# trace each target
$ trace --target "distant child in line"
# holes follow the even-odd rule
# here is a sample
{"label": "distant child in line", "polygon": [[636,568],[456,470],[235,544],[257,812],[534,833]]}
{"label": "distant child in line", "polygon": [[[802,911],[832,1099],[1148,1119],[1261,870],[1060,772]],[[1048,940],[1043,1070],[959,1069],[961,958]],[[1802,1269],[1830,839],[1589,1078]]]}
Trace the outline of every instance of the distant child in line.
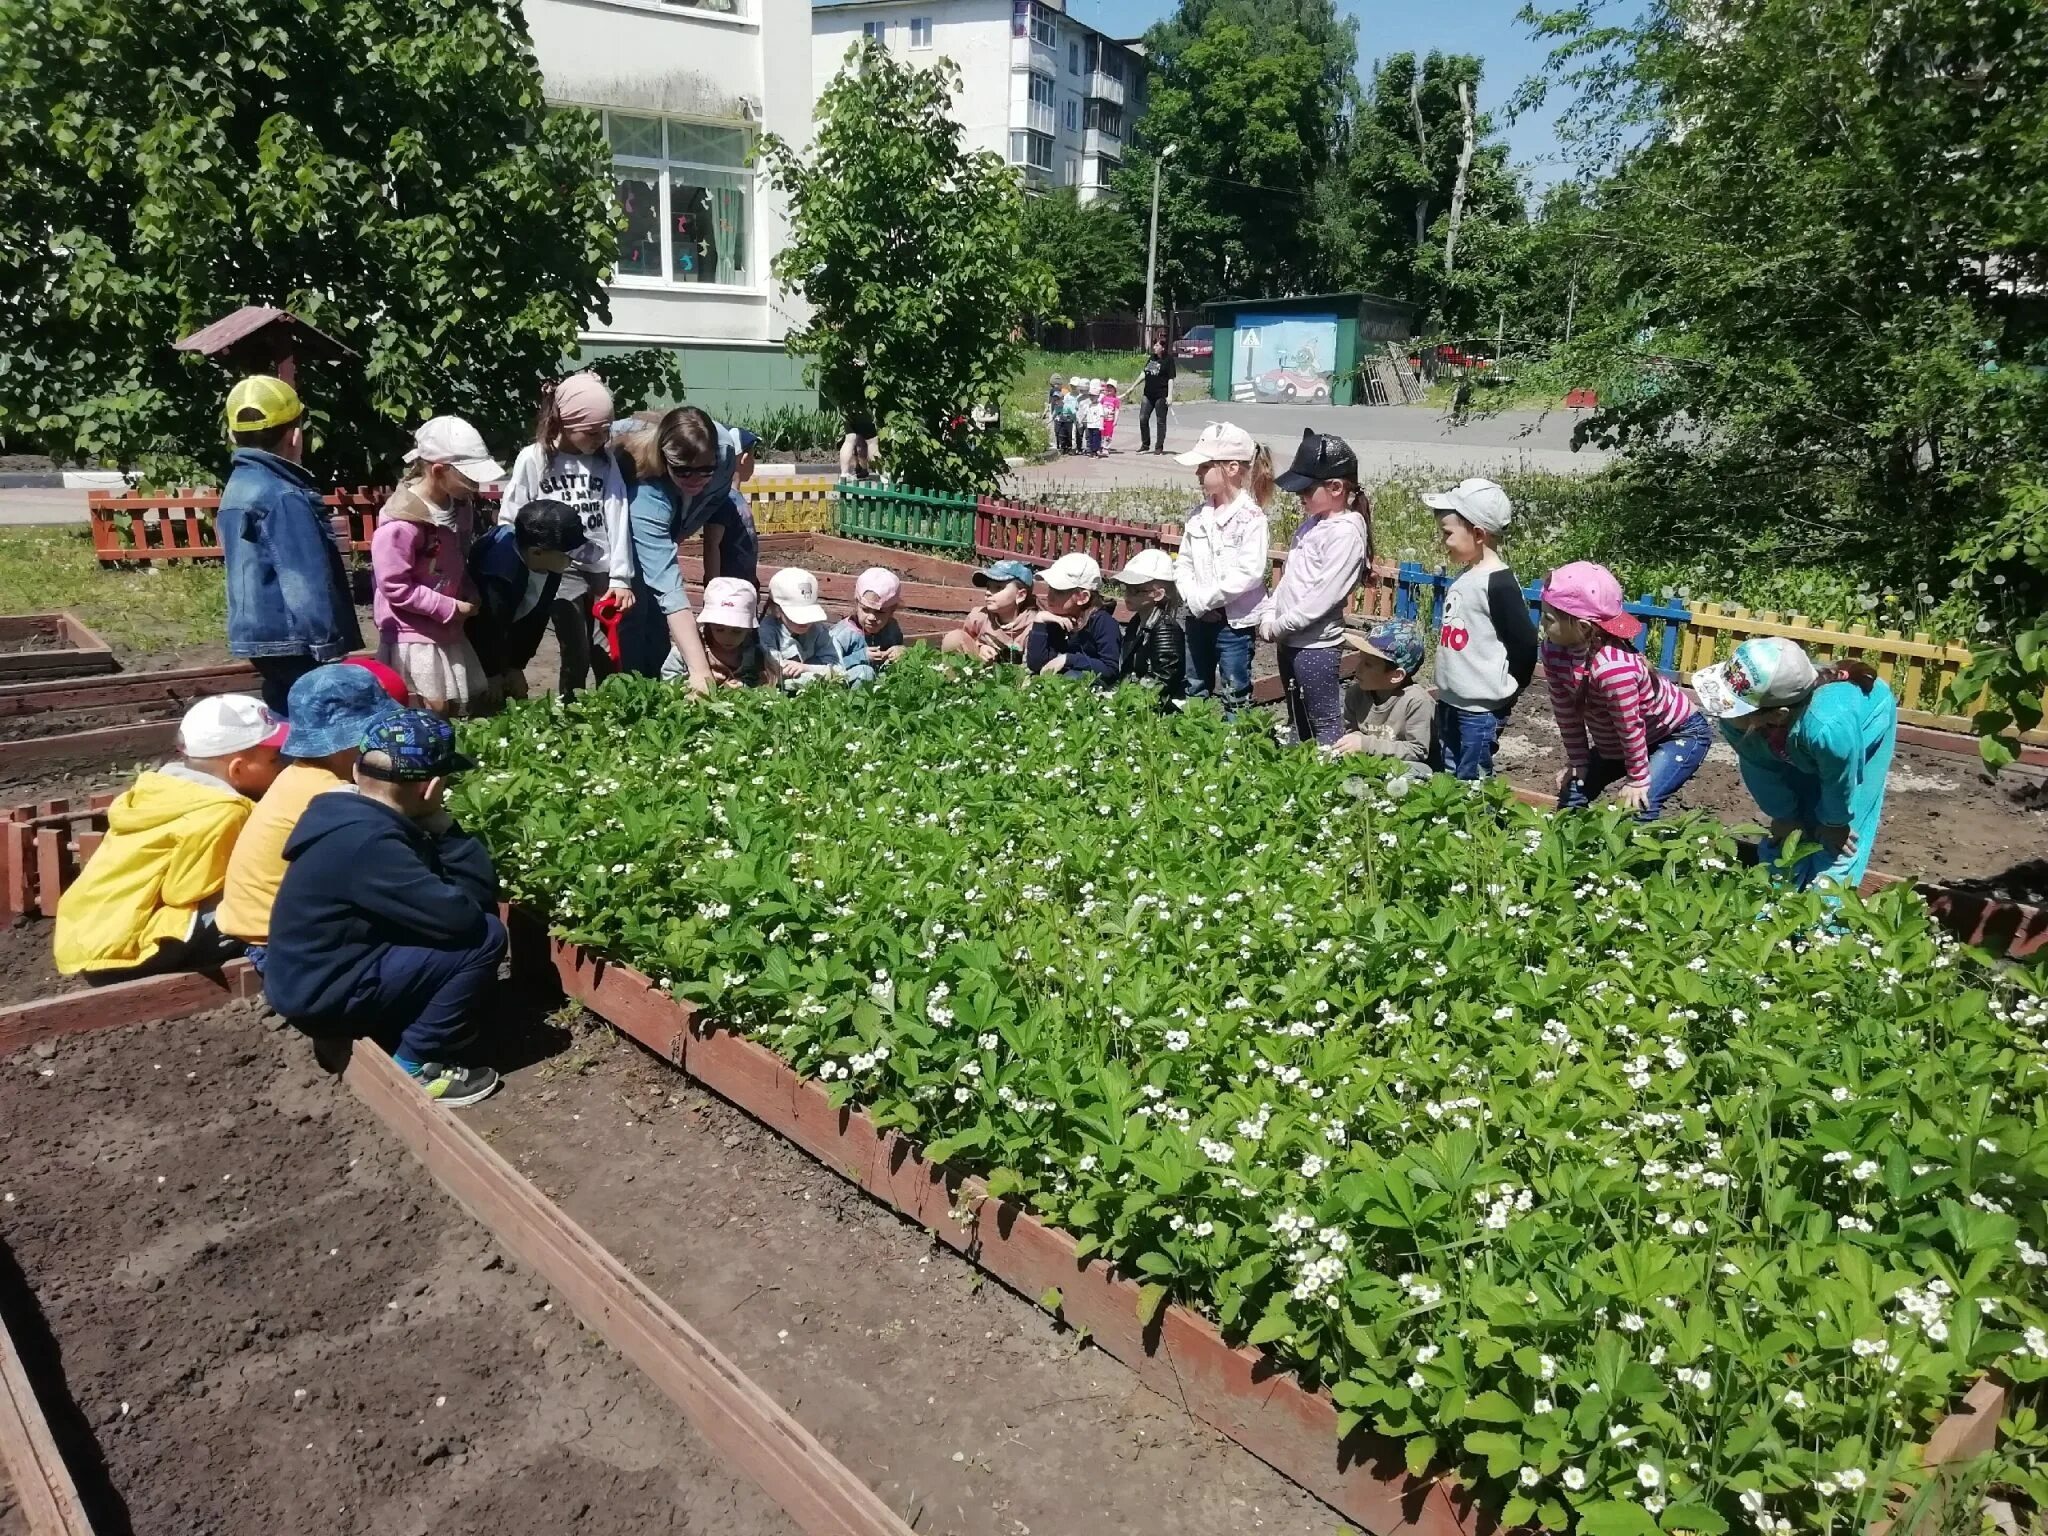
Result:
{"label": "distant child in line", "polygon": [[1101,457],[1103,452],[1103,409],[1099,395],[1102,381],[1091,379],[1084,390],[1080,410],[1080,419],[1085,432],[1084,451],[1089,457]]}
{"label": "distant child in line", "polygon": [[1512,519],[1512,505],[1505,491],[1490,479],[1469,478],[1447,492],[1423,495],[1423,503],[1439,513],[1442,542],[1449,563],[1463,570],[1446,593],[1435,663],[1438,700],[1432,766],[1467,781],[1492,775],[1497,741],[1518,696],[1534,675],[1539,639],[1519,582],[1497,552],[1497,541]]}
{"label": "distant child in line", "polygon": [[463,715],[484,702],[487,688],[480,664],[463,625],[476,610],[476,594],[465,559],[473,528],[473,499],[480,488],[505,478],[474,427],[457,416],[434,417],[417,430],[404,477],[380,511],[371,549],[375,584],[373,611],[379,638],[377,658],[401,674],[420,707],[447,716]]}
{"label": "distant child in line", "polygon": [[567,698],[594,676],[600,682],[613,670],[608,650],[593,644],[593,603],[608,591],[617,605],[632,606],[634,566],[628,515],[630,498],[626,477],[611,441],[615,401],[599,376],[585,370],[544,387],[532,441],[518,452],[505,486],[498,519],[500,526],[511,526],[523,508],[538,499],[567,504],[573,511],[584,534],[549,604],[548,621],[555,628],[561,659],[558,691]]}
{"label": "distant child in line", "polygon": [[54,959],[59,973],[102,984],[165,971],[208,969],[239,953],[241,945],[221,933],[215,914],[237,840],[258,800],[278,776],[287,727],[256,698],[233,694],[202,699],[189,708],[180,724],[177,759],[142,775],[108,807],[108,831],[75,882],[60,896],[53,937]]}
{"label": "distant child in line", "polygon": [[866,653],[866,664],[849,667],[854,682],[871,681],[880,670],[900,659],[907,643],[895,615],[902,602],[902,582],[893,572],[879,566],[864,569],[856,579],[854,613],[835,624],[833,635],[843,652],[849,652],[857,640]]}
{"label": "distant child in line", "polygon": [[988,597],[968,613],[962,627],[948,632],[941,640],[942,652],[973,657],[987,663],[1018,663],[1024,659],[1024,650],[1038,614],[1035,604],[1035,572],[1021,560],[1001,560],[974,573],[973,584],[988,591]]}
{"label": "distant child in line", "polygon": [[1424,641],[1413,622],[1390,618],[1365,630],[1347,629],[1344,640],[1358,653],[1357,672],[1344,691],[1344,733],[1333,746],[1337,755],[1366,754],[1424,766],[1429,758],[1435,702],[1419,676],[1424,659]]}
{"label": "distant child in line", "polygon": [[1625,611],[1622,586],[1607,568],[1590,562],[1575,562],[1551,572],[1544,591],[1541,662],[1568,764],[1556,778],[1560,807],[1581,808],[1619,780],[1618,800],[1646,820],[1657,818],[1672,795],[1694,776],[1713,742],[1710,724],[1685,689],[1660,675],[1634,647],[1643,622]]}
{"label": "distant child in line", "polygon": [[1159,548],[1140,550],[1116,576],[1132,613],[1122,632],[1119,681],[1145,681],[1156,689],[1164,706],[1176,703],[1186,695],[1186,647],[1178,593],[1174,583],[1174,559]]}
{"label": "distant child in line", "polygon": [[1046,415],[1049,431],[1049,445],[1054,453],[1065,453],[1069,449],[1062,430],[1061,410],[1063,389],[1062,377],[1055,373],[1049,378],[1046,402]]}
{"label": "distant child in line", "polygon": [[1363,575],[1369,557],[1371,501],[1359,483],[1356,454],[1343,438],[1305,430],[1290,468],[1275,483],[1300,497],[1301,517],[1283,571],[1260,625],[1261,636],[1277,643],[1279,669],[1297,742],[1333,747],[1344,732],[1340,655],[1344,612]]}
{"label": "distant child in line", "polygon": [[353,773],[358,792],[315,795],[285,844],[286,870],[273,906],[263,976],[270,1006],[316,1040],[369,1037],[381,1045],[427,1094],[454,1108],[479,1102],[498,1087],[498,1074],[471,1061],[481,1037],[480,1017],[508,942],[496,910],[498,890],[489,853],[446,814],[441,801],[450,776],[474,765],[457,751],[452,725],[436,714],[409,709],[384,716],[364,731]]}
{"label": "distant child in line", "polygon": [[754,477],[759,436],[745,428],[737,430],[739,449],[734,468],[732,488],[726,502],[714,509],[703,530],[703,566],[707,581],[723,575],[758,586],[759,539],[744,486]]}
{"label": "distant child in line", "polygon": [[1226,715],[1245,707],[1250,700],[1253,654],[1270,565],[1268,509],[1275,484],[1269,453],[1242,428],[1224,421],[1207,425],[1192,449],[1177,456],[1177,462],[1195,469],[1205,500],[1188,516],[1176,561],[1176,584],[1185,609],[1189,699],[1218,696]]}
{"label": "distant child in line", "polygon": [[1117,417],[1121,407],[1121,401],[1115,380],[1107,379],[1104,384],[1100,399],[1103,414],[1102,443],[1104,455],[1111,452]]}
{"label": "distant child in line", "polygon": [[[371,725],[405,707],[368,669],[350,663],[319,667],[293,685],[293,717],[280,753],[286,765],[251,813],[234,846],[217,915],[219,930],[246,946],[248,956],[260,972],[266,962],[271,915],[286,869],[284,851],[291,834],[316,796],[333,791],[354,793],[354,769],[361,739]],[[568,514],[571,526],[580,529],[573,514]]]}
{"label": "distant child in line", "polygon": [[280,719],[285,715],[291,684],[313,667],[363,648],[363,641],[346,568],[319,488],[300,464],[305,446],[305,410],[293,386],[268,374],[239,380],[226,399],[227,430],[236,448],[217,514],[217,531],[225,560],[228,654],[250,660],[262,680],[262,700]]}
{"label": "distant child in line", "polygon": [[1030,631],[1025,658],[1026,668],[1035,675],[1048,676],[1062,673],[1085,676],[1101,687],[1114,687],[1121,672],[1121,635],[1113,615],[1097,601],[1102,578],[1099,564],[1086,554],[1072,553],[1061,557],[1042,575],[1049,596]]}
{"label": "distant child in line", "polygon": [[[706,582],[698,624],[710,663],[715,688],[749,688],[761,686],[765,679],[765,661],[757,630],[758,589],[752,584],[734,577],[717,577]],[[672,657],[675,678],[682,675],[681,659]]]}
{"label": "distant child in line", "polygon": [[[477,608],[464,627],[486,681],[485,711],[497,708],[507,699],[527,697],[526,671],[549,624],[560,618],[560,586],[578,578],[572,564],[588,537],[583,518],[566,502],[544,498],[527,501],[509,523],[500,522],[472,545],[467,562]],[[608,650],[601,671],[611,670]]]}
{"label": "distant child in line", "polygon": [[864,642],[857,635],[847,644],[836,640],[829,618],[819,601],[817,578],[808,570],[785,566],[770,581],[770,611],[759,621],[758,632],[768,675],[788,692],[825,679],[850,683],[852,668],[862,668],[872,677]]}
{"label": "distant child in line", "polygon": [[1081,403],[1081,392],[1086,382],[1081,376],[1072,376],[1062,394],[1059,408],[1063,434],[1062,453],[1078,453],[1084,446],[1080,419]]}

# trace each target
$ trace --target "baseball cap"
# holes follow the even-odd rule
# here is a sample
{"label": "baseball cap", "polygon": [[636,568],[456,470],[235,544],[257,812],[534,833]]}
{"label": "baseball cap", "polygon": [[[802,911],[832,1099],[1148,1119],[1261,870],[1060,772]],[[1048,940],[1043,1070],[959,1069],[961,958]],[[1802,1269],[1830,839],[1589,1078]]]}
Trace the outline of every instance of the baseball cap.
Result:
{"label": "baseball cap", "polygon": [[1499,533],[1512,520],[1512,504],[1506,492],[1490,479],[1473,477],[1444,492],[1423,494],[1420,498],[1425,505],[1439,512],[1455,512],[1476,528],[1491,533]]}
{"label": "baseball cap", "polygon": [[441,463],[449,465],[480,487],[505,480],[505,472],[490,453],[477,429],[462,418],[450,415],[431,418],[415,432],[415,447],[405,455],[405,462]]}
{"label": "baseball cap", "polygon": [[364,755],[379,754],[386,760],[382,766],[359,761],[358,773],[391,782],[420,782],[475,767],[474,760],[457,751],[453,725],[440,716],[422,709],[396,710],[373,721],[362,733],[358,744]]}
{"label": "baseball cap", "polygon": [[754,585],[740,578],[719,577],[705,583],[703,602],[698,618],[700,624],[718,624],[747,629],[753,629],[757,622],[758,593]]}
{"label": "baseball cap", "polygon": [[1071,387],[1078,388],[1084,387],[1086,383],[1086,379],[1082,376],[1078,375],[1073,375],[1068,381]]}
{"label": "baseball cap", "polygon": [[758,445],[760,440],[758,434],[749,429],[739,428],[737,432],[740,453],[752,453]]}
{"label": "baseball cap", "polygon": [[1249,432],[1229,422],[1211,422],[1205,427],[1193,448],[1176,456],[1176,462],[1189,467],[1197,467],[1214,462],[1250,462],[1256,455],[1257,445]]}
{"label": "baseball cap", "polygon": [[400,706],[409,706],[411,696],[409,688],[401,676],[389,665],[366,656],[353,656],[342,659],[339,665],[360,669],[374,677],[385,693]]}
{"label": "baseball cap", "polygon": [[1818,683],[1818,673],[1808,653],[1790,639],[1768,635],[1740,643],[1730,660],[1700,669],[1692,674],[1691,684],[1703,712],[1714,718],[1738,718],[1762,710],[1796,704],[1808,696]]}
{"label": "baseball cap", "polygon": [[1347,629],[1343,637],[1354,648],[1379,657],[1412,677],[1417,673],[1424,659],[1424,643],[1416,626],[1408,620],[1388,618],[1364,630]]}
{"label": "baseball cap", "polygon": [[1138,551],[1115,576],[1115,580],[1126,586],[1131,585],[1174,581],[1174,558],[1161,549],[1148,548]]}
{"label": "baseball cap", "polygon": [[1063,556],[1045,571],[1042,578],[1049,589],[1064,591],[1084,588],[1092,591],[1099,588],[1102,577],[1101,568],[1095,560],[1084,553],[1074,552]]}
{"label": "baseball cap", "polygon": [[180,753],[187,758],[206,759],[223,757],[265,746],[282,747],[289,728],[257,698],[239,694],[226,694],[200,699],[188,709],[181,721],[178,740]]}
{"label": "baseball cap", "polygon": [[256,431],[286,425],[299,419],[303,414],[303,404],[292,385],[272,375],[251,375],[240,380],[231,389],[227,397],[225,412],[229,431]]}
{"label": "baseball cap", "polygon": [[302,759],[320,758],[355,747],[371,723],[401,708],[377,677],[360,666],[333,665],[317,667],[294,682],[289,692],[290,728],[282,750],[287,757]]}
{"label": "baseball cap", "polygon": [[1288,470],[1275,477],[1276,486],[1298,495],[1325,481],[1340,480],[1355,484],[1358,479],[1358,465],[1355,453],[1347,442],[1342,438],[1305,429]]}
{"label": "baseball cap", "polygon": [[811,572],[795,567],[786,567],[774,573],[769,586],[770,597],[786,619],[802,624],[823,623],[828,617],[819,602],[818,580]]}
{"label": "baseball cap", "polygon": [[1618,580],[1605,566],[1580,560],[1552,571],[1543,591],[1543,603],[1567,615],[1586,621],[1619,641],[1632,641],[1643,631],[1642,621],[1624,610],[1625,597]]}
{"label": "baseball cap", "polygon": [[1036,576],[1032,567],[1024,561],[1012,559],[998,561],[974,573],[972,580],[976,586],[988,588],[1012,582],[1020,583],[1028,588],[1035,582]]}
{"label": "baseball cap", "polygon": [[887,604],[896,602],[901,598],[902,583],[895,573],[885,568],[872,567],[862,570],[856,581],[855,590],[857,597],[870,597],[881,603]]}

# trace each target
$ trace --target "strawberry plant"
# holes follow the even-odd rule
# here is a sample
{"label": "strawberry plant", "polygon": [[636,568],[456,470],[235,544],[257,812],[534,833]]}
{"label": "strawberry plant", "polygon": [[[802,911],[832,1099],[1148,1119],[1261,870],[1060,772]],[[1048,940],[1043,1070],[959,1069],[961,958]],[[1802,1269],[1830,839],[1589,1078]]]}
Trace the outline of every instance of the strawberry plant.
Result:
{"label": "strawberry plant", "polygon": [[869,688],[700,700],[625,677],[569,703],[535,700],[464,732],[483,766],[458,789],[459,812],[492,846],[506,885],[571,939],[618,955],[956,1167],[976,1172],[1142,1282],[1145,1311],[1182,1301],[1331,1392],[1346,1427],[1404,1441],[1410,1468],[1455,1467],[1507,1520],[1592,1532],[1858,1530],[1918,1474],[1913,1447],[1978,1374],[1995,1366],[2023,1384],[2048,1376],[2048,1109],[2042,1055],[2048,1012],[2031,982],[1955,946],[1904,886],[1838,906],[1772,889],[1718,824],[1692,817],[1641,827],[1614,811],[1555,816],[1518,804],[1501,785],[1390,782],[1375,768],[1276,747],[1259,720],[1157,713],[1148,695],[955,675],[918,657]]}

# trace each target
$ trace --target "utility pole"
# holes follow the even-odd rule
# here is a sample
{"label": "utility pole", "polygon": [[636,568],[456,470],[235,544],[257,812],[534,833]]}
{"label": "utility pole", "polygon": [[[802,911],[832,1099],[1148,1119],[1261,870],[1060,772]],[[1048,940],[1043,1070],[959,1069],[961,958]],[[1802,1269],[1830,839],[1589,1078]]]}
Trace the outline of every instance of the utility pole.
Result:
{"label": "utility pole", "polygon": [[1166,144],[1155,160],[1151,199],[1144,315],[1145,336],[1144,347],[1148,351],[1154,337],[1156,323],[1154,310],[1158,221],[1161,174],[1165,160],[1176,152],[1177,145]]}

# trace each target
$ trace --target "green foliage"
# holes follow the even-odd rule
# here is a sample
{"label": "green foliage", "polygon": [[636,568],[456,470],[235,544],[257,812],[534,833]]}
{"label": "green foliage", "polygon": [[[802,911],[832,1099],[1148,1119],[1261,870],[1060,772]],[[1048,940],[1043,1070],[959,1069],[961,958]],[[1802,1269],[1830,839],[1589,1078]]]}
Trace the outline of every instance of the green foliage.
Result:
{"label": "green foliage", "polygon": [[1142,302],[1143,264],[1142,232],[1121,208],[1102,198],[1083,206],[1075,188],[1062,188],[1026,198],[1023,228],[1023,244],[1048,265],[1056,286],[1056,297],[1045,313],[1031,317],[1038,324],[1072,324],[1115,310],[1139,308]]}
{"label": "green foliage", "polygon": [[[358,482],[389,475],[412,425],[438,411],[465,414],[505,453],[525,438],[539,382],[555,374],[589,314],[608,315],[605,291],[620,222],[599,127],[587,112],[548,112],[525,25],[513,0],[442,0],[430,10],[396,0],[312,7],[283,0],[184,0],[142,9],[105,0],[0,0],[0,335],[0,439],[68,461],[140,464],[157,477],[217,480],[224,463],[224,373],[170,342],[244,302],[289,307],[353,349],[360,360],[305,370],[301,386],[315,417],[315,470]],[[673,365],[656,353],[631,353],[600,364],[624,401],[678,386]]]}
{"label": "green foliage", "polygon": [[99,566],[87,527],[0,527],[0,613],[13,614],[70,610],[112,646],[121,659],[195,647],[219,647],[226,629],[224,569],[219,562],[159,563],[133,569],[107,570]]}
{"label": "green foliage", "polygon": [[1497,784],[1390,781],[1380,768],[1277,747],[1261,723],[1200,705],[1162,716],[1150,694],[961,672],[919,654],[867,689],[691,698],[651,680],[619,678],[566,704],[537,700],[463,732],[483,766],[457,788],[458,813],[491,847],[504,883],[572,940],[621,957],[961,1172],[978,1172],[1144,1285],[1140,1315],[1181,1300],[1332,1392],[1342,1423],[1405,1441],[1410,1468],[1451,1463],[1509,1519],[1598,1532],[1751,1529],[1762,1512],[1807,1529],[1859,1530],[1917,1470],[1910,1447],[1974,1376],[1994,1366],[2025,1382],[2048,1376],[2045,1004],[2023,981],[1957,949],[1903,884],[1868,901],[1775,891],[1715,822],[1536,812]]}
{"label": "green foliage", "polygon": [[772,407],[756,414],[742,414],[728,424],[754,431],[761,440],[760,448],[773,455],[793,455],[803,459],[827,459],[835,462],[844,433],[844,422],[832,413],[801,407]]}
{"label": "green foliage", "polygon": [[864,41],[817,102],[813,139],[807,155],[774,134],[763,139],[762,156],[772,182],[790,201],[791,238],[775,259],[776,277],[810,302],[812,318],[788,337],[789,350],[810,359],[812,376],[831,406],[869,414],[879,427],[882,459],[899,482],[937,490],[972,492],[992,488],[1004,467],[1000,441],[972,425],[973,410],[995,405],[1017,367],[1022,320],[1054,303],[1053,280],[1043,261],[1023,248],[1024,200],[1013,171],[994,155],[962,149],[962,129],[947,111],[960,76],[949,60],[926,70],[901,63],[886,48]]}
{"label": "green foliage", "polygon": [[2048,483],[2025,477],[2008,487],[2002,513],[1964,541],[1959,549],[1972,590],[1982,596],[1988,613],[1979,626],[1985,636],[1971,665],[1963,669],[1950,688],[1950,708],[1972,712],[1983,760],[1994,772],[2010,764],[2018,754],[2012,732],[2036,729],[2042,720],[2044,694],[2048,694]]}

